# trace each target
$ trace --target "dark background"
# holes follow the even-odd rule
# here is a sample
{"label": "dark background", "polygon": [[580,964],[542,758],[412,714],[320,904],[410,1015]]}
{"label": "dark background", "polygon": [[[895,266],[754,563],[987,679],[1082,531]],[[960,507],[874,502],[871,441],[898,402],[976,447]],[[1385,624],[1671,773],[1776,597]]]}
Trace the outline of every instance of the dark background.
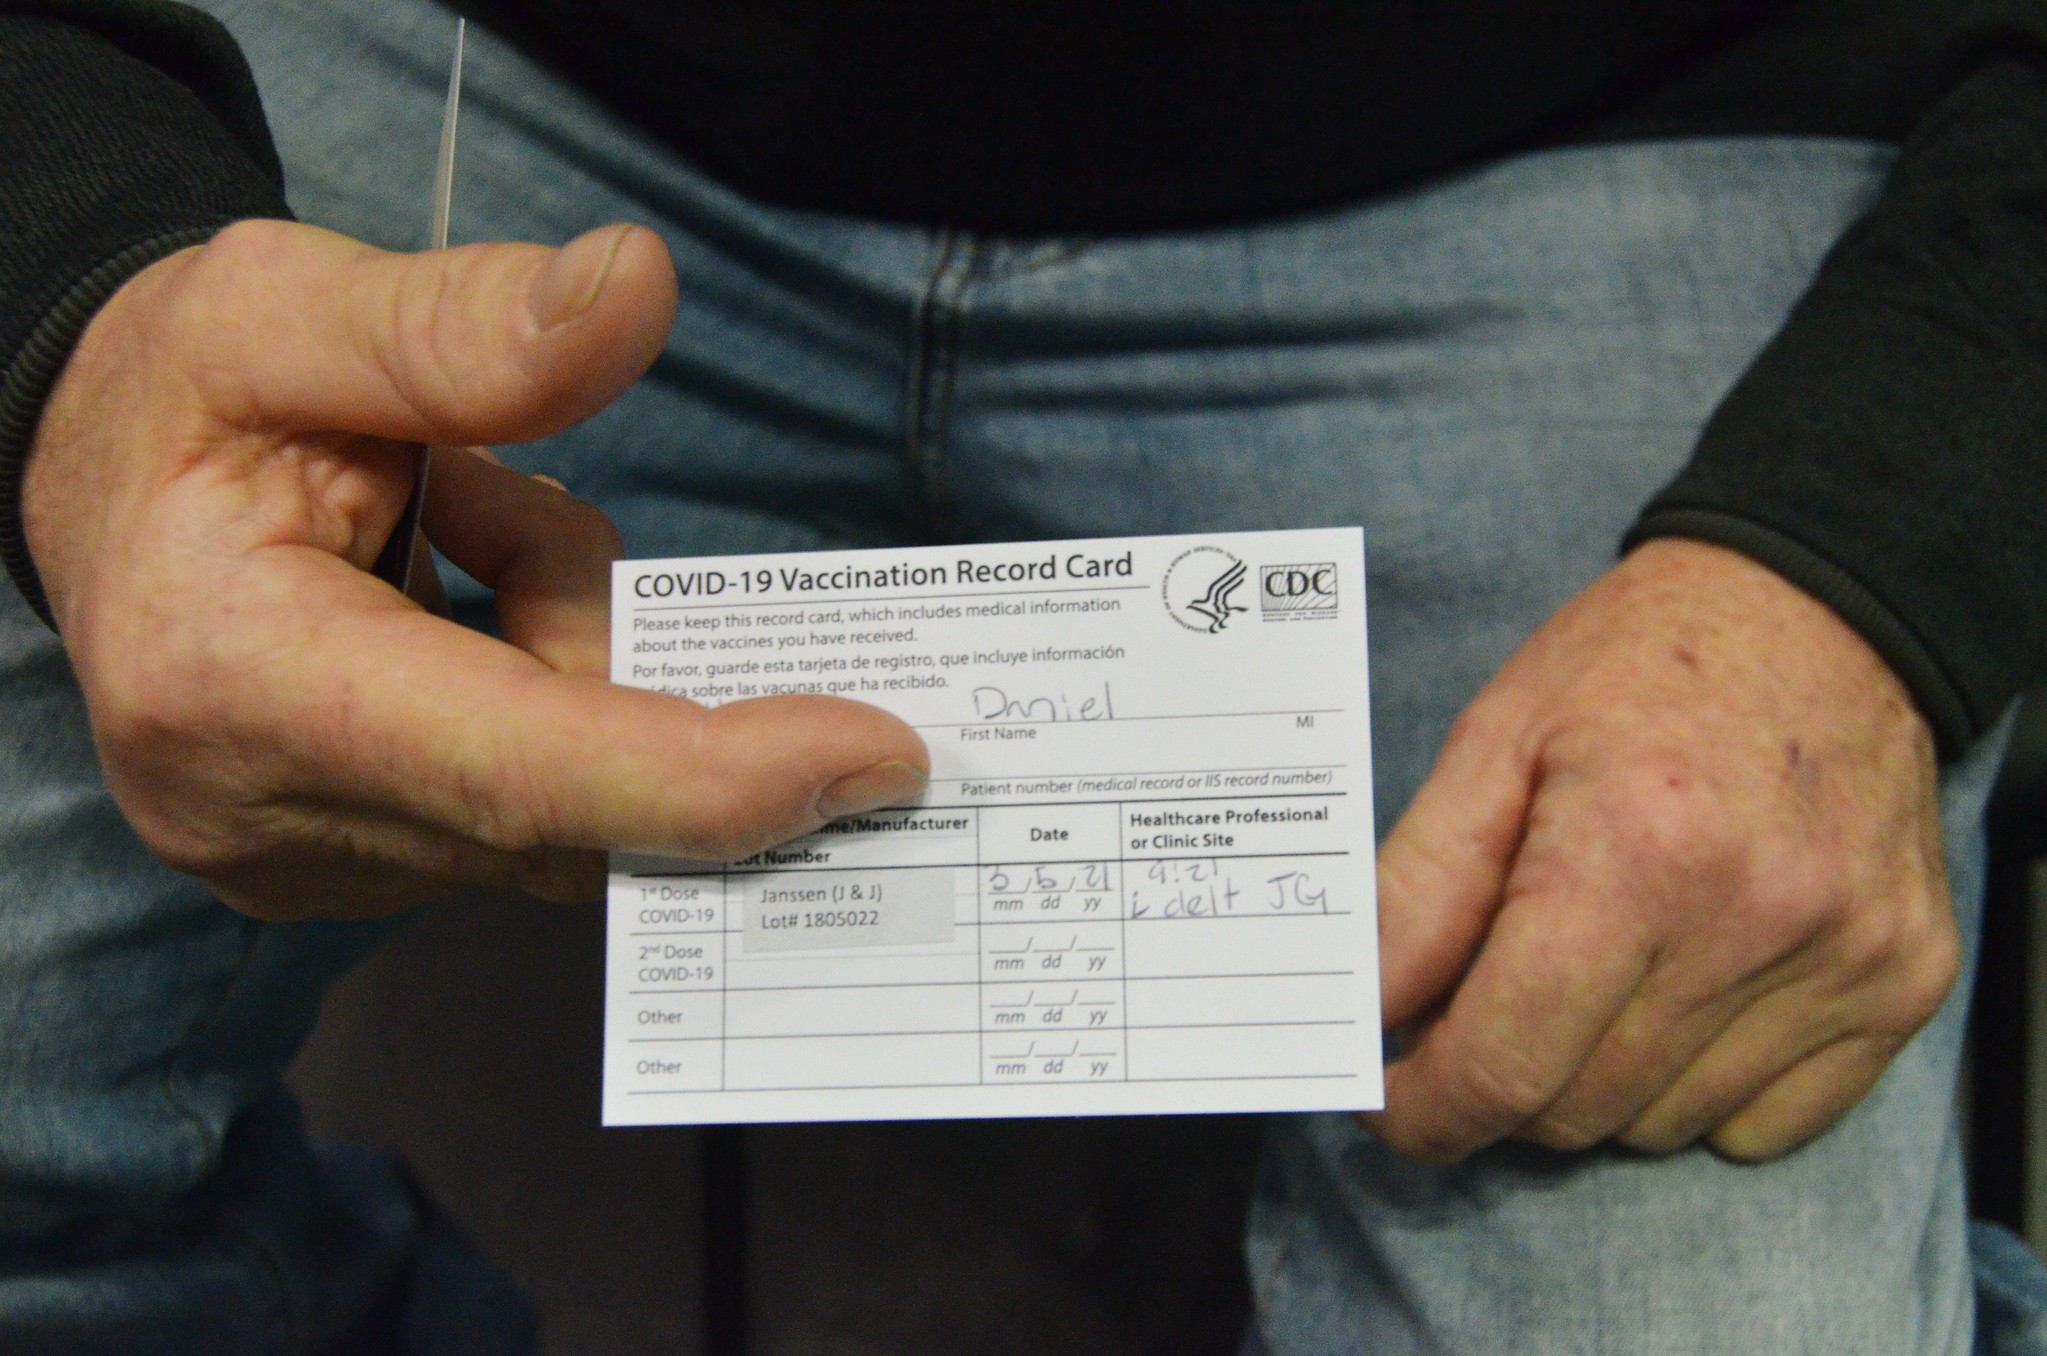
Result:
{"label": "dark background", "polygon": [[[744,1182],[745,1279],[751,1353],[1019,1356],[1235,1353],[1248,1309],[1239,1245],[1260,1128],[1256,1117],[1158,1117],[757,1127],[736,1132]],[[338,986],[293,1073],[317,1134],[398,1150],[469,1235],[541,1305],[549,1356],[703,1352],[703,1130],[599,1127],[604,911],[475,896],[428,909]]]}

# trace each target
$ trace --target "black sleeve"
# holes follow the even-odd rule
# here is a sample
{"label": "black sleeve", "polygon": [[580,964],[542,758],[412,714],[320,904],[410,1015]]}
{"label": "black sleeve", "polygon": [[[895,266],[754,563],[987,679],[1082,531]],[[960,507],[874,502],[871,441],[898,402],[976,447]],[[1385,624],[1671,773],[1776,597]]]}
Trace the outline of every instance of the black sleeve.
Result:
{"label": "black sleeve", "polygon": [[1665,535],[1702,539],[1750,554],[1829,604],[1868,639],[1912,690],[1946,761],[1959,756],[2025,687],[2047,675],[2047,55],[2013,41],[1986,56],[1916,127],[1876,205],[1836,246],[1786,324],[1715,412],[1690,463],[1645,509],[1625,544]]}
{"label": "black sleeve", "polygon": [[90,318],[119,285],[149,264],[243,217],[286,215],[280,168],[248,69],[224,29],[199,11],[155,0],[43,0],[30,4],[0,4],[0,557],[25,597],[48,621],[47,609],[22,537],[18,495],[24,459],[48,390]]}

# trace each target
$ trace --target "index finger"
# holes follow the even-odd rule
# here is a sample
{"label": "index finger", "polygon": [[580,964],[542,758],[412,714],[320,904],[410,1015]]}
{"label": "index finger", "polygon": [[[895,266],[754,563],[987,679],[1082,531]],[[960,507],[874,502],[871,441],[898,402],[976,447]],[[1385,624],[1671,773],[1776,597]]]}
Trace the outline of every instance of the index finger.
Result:
{"label": "index finger", "polygon": [[930,766],[921,740],[904,722],[876,708],[834,697],[768,697],[707,709],[681,698],[620,687],[593,677],[562,673],[509,645],[421,612],[339,560],[311,548],[278,547],[297,556],[296,569],[261,572],[264,586],[295,594],[291,577],[315,572],[337,604],[318,611],[242,598],[241,617],[273,614],[279,634],[254,642],[236,692],[221,694],[232,710],[265,710],[279,745],[291,749],[302,794],[322,794],[515,853],[544,845],[638,850],[729,861],[815,829],[829,818],[915,797]]}
{"label": "index finger", "polygon": [[1510,1134],[1540,1113],[1565,1089],[1648,974],[1653,950],[1612,905],[1628,887],[1614,854],[1589,838],[1568,845],[1526,840],[1507,882],[1504,902],[1474,960],[1441,1016],[1386,1073],[1386,1110],[1372,1120],[1382,1137],[1397,1150],[1430,1160],[1453,1161]]}

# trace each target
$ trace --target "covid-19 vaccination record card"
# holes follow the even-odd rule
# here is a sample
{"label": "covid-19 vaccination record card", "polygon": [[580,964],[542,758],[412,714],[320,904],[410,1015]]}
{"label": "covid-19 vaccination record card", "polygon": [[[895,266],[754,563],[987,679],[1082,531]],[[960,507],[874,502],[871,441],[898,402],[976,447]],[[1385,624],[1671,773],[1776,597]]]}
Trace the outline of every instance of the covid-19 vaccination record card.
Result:
{"label": "covid-19 vaccination record card", "polygon": [[835,821],[813,835],[730,865],[614,853],[609,886],[603,1120],[610,1125],[1378,1108],[1382,1090],[1363,534],[1356,528],[621,562],[614,567],[612,678],[712,704],[787,692],[838,694],[886,708],[916,728],[931,749],[932,780],[920,804]]}

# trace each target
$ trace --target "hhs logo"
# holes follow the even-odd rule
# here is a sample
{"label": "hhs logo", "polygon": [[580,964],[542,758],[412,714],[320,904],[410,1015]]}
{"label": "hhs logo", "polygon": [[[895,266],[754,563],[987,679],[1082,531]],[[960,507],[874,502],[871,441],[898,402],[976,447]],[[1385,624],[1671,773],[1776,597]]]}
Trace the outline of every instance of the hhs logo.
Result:
{"label": "hhs logo", "polygon": [[1247,579],[1247,568],[1242,559],[1216,546],[1198,545],[1182,553],[1167,568],[1161,585],[1166,610],[1176,623],[1189,630],[1210,635],[1224,632],[1231,617],[1250,610],[1236,600]]}
{"label": "hhs logo", "polygon": [[1263,621],[1275,621],[1335,618],[1338,614],[1337,566],[1331,563],[1268,565],[1260,568],[1260,608]]}

